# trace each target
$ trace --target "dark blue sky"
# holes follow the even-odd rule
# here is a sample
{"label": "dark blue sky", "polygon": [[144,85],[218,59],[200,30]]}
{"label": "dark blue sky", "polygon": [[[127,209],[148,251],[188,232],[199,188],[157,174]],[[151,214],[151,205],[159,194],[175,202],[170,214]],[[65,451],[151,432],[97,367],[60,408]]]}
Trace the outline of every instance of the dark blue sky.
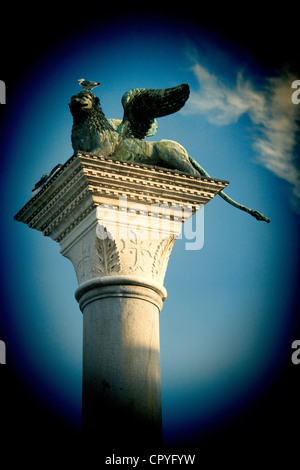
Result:
{"label": "dark blue sky", "polygon": [[[69,28],[68,34],[59,34],[51,41],[48,36],[19,73],[19,80],[7,80],[7,104],[1,111],[4,140],[1,172],[3,273],[3,338],[7,344],[7,360],[22,378],[24,385],[53,413],[77,427],[80,423],[82,317],[74,297],[77,284],[72,264],[59,254],[59,246],[52,241],[14,221],[13,217],[31,196],[31,190],[42,174],[72,156],[70,137],[72,122],[68,107],[70,96],[80,91],[76,80],[82,77],[103,82],[95,91],[108,118],[122,118],[121,97],[126,90],[137,87],[166,88],[185,82],[191,86],[191,97],[182,112],[158,120],[159,128],[155,141],[164,138],[178,141],[214,177],[231,181],[227,191],[233,198],[262,212],[272,220],[268,226],[233,208],[217,197],[204,208],[204,247],[199,251],[186,250],[186,239],[177,240],[171,256],[165,282],[169,294],[160,316],[163,420],[166,443],[174,444],[185,442],[207,434],[251,407],[276,379],[289,360],[291,344],[297,332],[299,253],[299,111],[290,100],[291,80],[298,75],[289,53],[278,52],[278,62],[274,61],[275,54],[263,55],[269,40],[268,35],[260,49],[238,28],[231,32],[219,28],[219,21],[197,22],[191,16],[168,18],[163,14],[148,18],[136,14],[103,21],[83,19],[82,28]],[[20,45],[19,56],[25,52]]]}

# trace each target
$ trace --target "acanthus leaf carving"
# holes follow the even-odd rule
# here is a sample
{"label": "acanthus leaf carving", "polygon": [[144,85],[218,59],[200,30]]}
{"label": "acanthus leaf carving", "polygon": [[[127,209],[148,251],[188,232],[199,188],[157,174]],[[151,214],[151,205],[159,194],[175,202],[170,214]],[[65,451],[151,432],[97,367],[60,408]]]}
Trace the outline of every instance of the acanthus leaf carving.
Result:
{"label": "acanthus leaf carving", "polygon": [[166,271],[169,258],[174,244],[177,237],[171,236],[173,237],[163,239],[158,246],[156,252],[154,256],[154,260],[152,268],[152,277],[162,282],[165,276]]}
{"label": "acanthus leaf carving", "polygon": [[93,266],[93,274],[96,276],[104,276],[118,274],[121,269],[119,252],[115,241],[111,237],[109,232],[105,228],[102,231],[102,237],[97,236],[95,242],[95,254]]}

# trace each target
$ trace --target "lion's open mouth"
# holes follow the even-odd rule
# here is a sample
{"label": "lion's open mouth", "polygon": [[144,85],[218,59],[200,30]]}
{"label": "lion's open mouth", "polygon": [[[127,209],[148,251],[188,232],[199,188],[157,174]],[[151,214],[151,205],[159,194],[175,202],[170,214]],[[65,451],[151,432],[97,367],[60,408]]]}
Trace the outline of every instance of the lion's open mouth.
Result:
{"label": "lion's open mouth", "polygon": [[90,107],[90,101],[86,99],[82,98],[75,97],[77,98],[73,98],[71,102],[71,106],[76,109],[86,109]]}

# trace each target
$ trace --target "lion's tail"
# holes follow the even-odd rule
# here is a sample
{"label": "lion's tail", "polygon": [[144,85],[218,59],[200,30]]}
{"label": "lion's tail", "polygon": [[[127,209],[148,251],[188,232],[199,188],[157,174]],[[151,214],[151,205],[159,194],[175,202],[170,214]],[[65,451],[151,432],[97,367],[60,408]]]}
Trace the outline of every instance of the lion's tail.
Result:
{"label": "lion's tail", "polygon": [[[227,202],[233,206],[241,210],[246,212],[255,218],[260,221],[264,221],[268,223],[270,222],[270,220],[260,212],[253,210],[235,201],[227,195],[223,190],[218,193],[220,197],[221,197]],[[194,168],[198,171],[200,175],[208,178],[212,178],[211,177],[190,155],[189,157],[190,163],[192,164]]]}

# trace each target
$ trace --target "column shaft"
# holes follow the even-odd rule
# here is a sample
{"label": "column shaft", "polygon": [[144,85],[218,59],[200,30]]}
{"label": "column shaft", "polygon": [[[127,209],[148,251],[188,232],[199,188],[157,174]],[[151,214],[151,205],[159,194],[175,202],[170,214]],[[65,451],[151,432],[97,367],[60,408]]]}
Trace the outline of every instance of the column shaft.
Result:
{"label": "column shaft", "polygon": [[79,287],[76,292],[76,297],[79,302],[83,315],[83,433],[90,438],[105,440],[106,447],[114,448],[122,446],[126,448],[152,444],[159,445],[161,440],[161,389],[159,327],[159,314],[165,294],[162,288],[128,276],[115,276],[92,280]]}

